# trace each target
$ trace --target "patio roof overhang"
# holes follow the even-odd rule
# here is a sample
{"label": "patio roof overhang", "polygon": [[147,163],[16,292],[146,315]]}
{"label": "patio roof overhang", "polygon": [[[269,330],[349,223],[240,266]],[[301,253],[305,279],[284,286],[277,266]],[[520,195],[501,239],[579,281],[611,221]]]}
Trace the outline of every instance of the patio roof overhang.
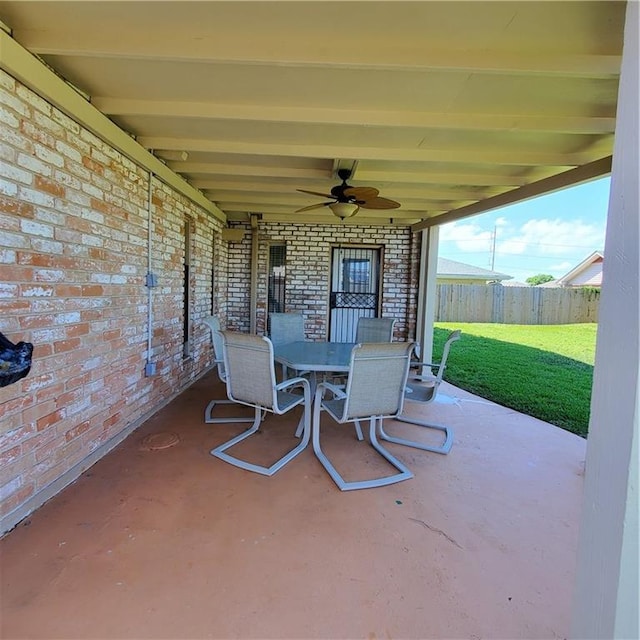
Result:
{"label": "patio roof overhang", "polygon": [[[0,2],[0,18],[14,40],[74,87],[74,99],[88,114],[94,108],[113,122],[93,116],[93,129],[103,135],[114,122],[130,155],[135,155],[134,144],[149,152],[142,163],[156,173],[177,174],[180,188],[227,222],[248,221],[253,213],[268,221],[346,224],[325,208],[299,213],[295,210],[327,200],[299,192],[299,188],[328,194],[339,167],[353,168],[353,186],[373,186],[403,206],[392,210],[363,209],[346,223],[411,225],[415,230],[479,213],[604,175],[610,171],[626,2],[598,2],[126,2]],[[3,68],[20,76],[6,33],[0,53]],[[33,85],[36,76],[27,73],[23,79]]]}

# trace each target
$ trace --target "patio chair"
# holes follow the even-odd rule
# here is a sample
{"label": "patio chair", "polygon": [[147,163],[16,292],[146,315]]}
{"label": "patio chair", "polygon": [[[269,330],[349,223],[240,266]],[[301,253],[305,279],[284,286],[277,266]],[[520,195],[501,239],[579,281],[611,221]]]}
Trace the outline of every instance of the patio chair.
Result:
{"label": "patio chair", "polygon": [[[220,322],[218,316],[210,316],[204,319],[204,323],[209,327],[211,334],[211,338],[214,355],[214,362],[219,379],[226,384],[226,373],[224,364],[222,335],[220,333]],[[210,401],[205,409],[204,420],[206,424],[232,423],[253,422],[253,417],[213,417],[213,412],[216,406],[223,405],[237,404],[228,399],[214,399]]]}
{"label": "patio chair", "polygon": [[[393,331],[396,320],[392,318],[377,318],[360,316],[358,319],[356,330],[355,342],[360,344],[371,343],[381,343],[392,342],[393,336]],[[341,372],[336,372],[325,375],[325,380],[331,380],[333,384],[344,385],[346,382],[346,374]],[[362,439],[362,434],[358,423],[356,423],[356,427],[359,439]]]}
{"label": "patio chair", "polygon": [[[293,342],[306,341],[305,331],[304,316],[302,313],[290,313],[271,313],[269,317],[270,319],[270,326],[269,337],[274,347],[279,345]],[[282,365],[282,372],[283,378],[289,377],[289,370],[286,365]],[[291,370],[294,375],[302,375],[306,372]]]}
{"label": "patio chair", "polygon": [[[227,331],[222,333],[228,398],[236,403],[254,407],[255,412],[252,427],[210,451],[211,455],[243,469],[270,476],[304,450],[310,438],[311,391],[308,380],[298,377],[277,383],[275,375],[273,346],[269,338]],[[258,465],[231,455],[226,451],[258,431],[265,411],[281,415],[301,404],[304,406],[302,440],[282,457],[268,467]],[[292,393],[292,389],[301,389],[303,393]]]}
{"label": "patio chair", "polygon": [[[409,373],[405,391],[405,401],[418,403],[426,405],[434,401],[437,395],[439,387],[442,381],[451,345],[461,337],[461,330],[454,330],[449,335],[444,345],[442,357],[439,364],[411,361],[411,369],[418,369],[415,373]],[[385,432],[382,421],[379,427],[379,436],[383,440],[432,452],[448,455],[453,443],[453,431],[447,426],[419,420],[401,413],[394,420],[427,428],[438,430],[444,432],[444,442],[439,446],[434,446],[393,436]],[[426,367],[435,372],[430,374],[422,373]]]}
{"label": "patio chair", "polygon": [[371,343],[392,342],[394,326],[396,321],[392,318],[382,318],[360,317],[357,325],[355,343]]}
{"label": "patio chair", "polygon": [[[319,383],[315,395],[312,435],[313,448],[316,456],[342,491],[377,487],[396,483],[413,477],[412,472],[401,462],[394,457],[378,442],[376,430],[385,417],[394,417],[401,414],[411,354],[415,346],[412,342],[358,344],[352,349],[350,368],[345,388],[326,382]],[[355,423],[368,418],[370,424],[369,433],[370,445],[399,471],[392,475],[358,481],[345,481],[322,450],[320,442],[320,413],[322,409],[337,422],[343,424],[351,422]],[[330,397],[323,397],[328,392]]]}

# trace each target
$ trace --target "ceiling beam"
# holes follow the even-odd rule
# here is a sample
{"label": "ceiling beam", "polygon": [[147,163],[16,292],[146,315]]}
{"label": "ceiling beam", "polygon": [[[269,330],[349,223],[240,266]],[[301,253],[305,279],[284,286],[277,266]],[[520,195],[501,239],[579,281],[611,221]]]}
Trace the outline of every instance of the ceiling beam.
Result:
{"label": "ceiling beam", "polygon": [[321,68],[384,71],[439,71],[471,73],[564,76],[592,78],[612,78],[619,74],[622,55],[586,54],[545,55],[540,53],[526,54],[516,51],[507,52],[480,50],[434,50],[426,46],[422,49],[397,47],[381,47],[379,42],[358,41],[357,46],[327,46],[325,37],[305,40],[303,47],[296,38],[260,38],[253,34],[231,40],[219,32],[213,36],[197,40],[173,30],[162,37],[153,29],[136,31],[136,39],[114,39],[112,33],[103,34],[39,29],[18,29],[13,30],[14,37],[32,52],[42,55],[148,60],[161,64],[167,62],[189,62],[230,65],[234,64],[304,68]]}
{"label": "ceiling beam", "polygon": [[[472,186],[520,186],[528,182],[528,178],[520,175],[506,175],[475,173],[467,173],[454,169],[447,173],[441,172],[432,172],[428,170],[421,171],[383,170],[369,170],[363,168],[358,171],[358,180],[362,182],[381,183],[391,180],[396,183],[411,184],[435,184],[442,185],[446,184]],[[389,178],[397,173],[397,178]]]}
{"label": "ceiling beam", "polygon": [[[235,213],[242,213],[249,212],[266,214],[291,215],[297,215],[300,220],[301,216],[306,222],[308,215],[316,215],[324,210],[320,208],[310,211],[296,213],[294,207],[289,207],[278,202],[267,203],[249,202],[223,202],[217,203],[220,209],[231,216]],[[425,214],[412,210],[404,212],[400,209],[386,210],[360,209],[360,212],[364,213],[369,217],[373,219],[388,219],[392,217],[396,219],[403,219],[419,220],[423,218]]]}
{"label": "ceiling beam", "polygon": [[[453,168],[450,173],[434,172],[426,170],[420,172],[396,170],[386,171],[359,169],[357,173],[358,182],[382,183],[391,181],[395,183],[410,184],[462,185],[469,186],[520,186],[528,183],[529,178],[519,175],[498,175],[478,173],[465,173]],[[169,162],[169,166],[178,173],[195,174],[206,176],[246,176],[260,178],[277,178],[316,179],[320,181],[334,180],[333,171],[328,170],[272,167],[228,163],[188,162]],[[201,179],[190,180],[195,187],[197,182],[211,182],[213,187],[216,178],[209,177]],[[163,159],[166,152],[157,152]],[[306,188],[302,184],[295,187]]]}
{"label": "ceiling beam", "polygon": [[137,139],[144,148],[158,150],[181,150],[193,152],[226,153],[230,154],[303,157],[316,157],[330,159],[338,157],[353,157],[362,160],[376,160],[453,163],[472,163],[529,166],[552,165],[562,165],[573,167],[584,164],[592,160],[594,154],[591,150],[564,154],[521,150],[497,151],[485,148],[460,150],[456,149],[437,149],[378,147],[358,147],[331,145],[286,144],[275,144],[219,140],[142,136]]}
{"label": "ceiling beam", "polygon": [[[178,173],[210,175],[271,177],[276,178],[293,178],[327,180],[333,179],[331,169],[317,169],[237,164],[230,163],[226,164],[202,162],[168,162],[169,167]],[[165,151],[157,153],[162,157]]]}
{"label": "ceiling beam", "polygon": [[[353,218],[340,219],[332,214],[326,214],[311,212],[305,212],[304,224],[320,224],[324,225],[328,224],[332,224],[340,226],[360,226],[364,225],[383,226],[396,226],[407,227],[420,220],[420,218],[414,218],[400,219],[392,217],[382,218],[374,218],[367,215],[362,215],[363,211],[361,209]],[[301,214],[286,214],[264,213],[261,217],[261,222],[272,223],[283,223],[288,224],[301,222]],[[230,215],[229,219],[233,219]]]}
{"label": "ceiling beam", "polygon": [[607,174],[611,172],[612,157],[608,156],[598,160],[559,174],[528,184],[513,190],[457,209],[451,210],[435,219],[425,220],[412,226],[412,231],[416,232],[431,226],[444,224],[473,215],[497,209],[514,203],[523,201],[587,181]]}
{"label": "ceiling beam", "polygon": [[[190,180],[192,186],[205,191],[214,199],[224,199],[233,192],[238,193],[274,193],[285,195],[294,194],[308,198],[313,196],[298,193],[299,189],[313,190],[327,195],[332,185],[315,183],[315,184],[301,182],[295,183],[267,183],[258,181],[244,182],[205,179],[201,180]],[[389,183],[379,195],[393,199],[403,198],[420,199],[431,198],[450,199],[476,199],[490,195],[496,195],[504,190],[504,186],[478,189],[472,186],[457,186],[449,188],[426,183],[420,186],[411,186],[400,189],[388,179]]]}
{"label": "ceiling beam", "polygon": [[476,130],[551,132],[583,134],[613,133],[615,126],[615,117],[580,117],[558,114],[531,115],[527,114],[436,113],[401,111],[381,111],[352,109],[314,108],[260,105],[236,105],[198,102],[141,100],[93,96],[91,101],[102,113],[114,116],[152,116],[261,122],[290,122],[308,124],[377,126],[382,127]]}

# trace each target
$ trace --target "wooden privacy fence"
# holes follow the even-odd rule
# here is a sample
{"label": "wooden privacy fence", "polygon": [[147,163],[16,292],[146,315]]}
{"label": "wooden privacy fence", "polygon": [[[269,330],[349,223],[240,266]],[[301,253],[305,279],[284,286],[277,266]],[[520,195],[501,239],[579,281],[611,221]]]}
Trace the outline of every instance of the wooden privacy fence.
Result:
{"label": "wooden privacy fence", "polygon": [[592,288],[576,288],[513,287],[494,285],[438,284],[437,288],[436,301],[436,322],[464,322],[522,324],[565,324],[597,322],[600,291]]}

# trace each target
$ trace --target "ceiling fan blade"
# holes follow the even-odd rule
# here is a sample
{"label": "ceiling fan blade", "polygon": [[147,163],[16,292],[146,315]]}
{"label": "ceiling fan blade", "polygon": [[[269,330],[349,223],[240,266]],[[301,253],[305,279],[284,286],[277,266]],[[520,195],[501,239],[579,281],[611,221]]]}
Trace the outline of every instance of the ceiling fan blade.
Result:
{"label": "ceiling fan blade", "polygon": [[362,208],[375,209],[393,209],[397,208],[401,206],[401,204],[395,201],[386,198],[380,197],[374,197],[374,198],[358,203]]}
{"label": "ceiling fan blade", "polygon": [[332,202],[320,203],[304,207],[295,211],[295,213],[307,211],[327,206],[331,204],[335,204],[333,200]]}
{"label": "ceiling fan blade", "polygon": [[378,196],[379,190],[375,188],[371,187],[349,187],[345,188],[343,192],[345,196],[350,198],[354,198],[358,201],[366,201],[374,198]]}
{"label": "ceiling fan blade", "polygon": [[297,189],[297,191],[304,193],[318,196],[326,198],[331,198],[335,197],[330,194],[323,193],[307,190],[301,189]]}

